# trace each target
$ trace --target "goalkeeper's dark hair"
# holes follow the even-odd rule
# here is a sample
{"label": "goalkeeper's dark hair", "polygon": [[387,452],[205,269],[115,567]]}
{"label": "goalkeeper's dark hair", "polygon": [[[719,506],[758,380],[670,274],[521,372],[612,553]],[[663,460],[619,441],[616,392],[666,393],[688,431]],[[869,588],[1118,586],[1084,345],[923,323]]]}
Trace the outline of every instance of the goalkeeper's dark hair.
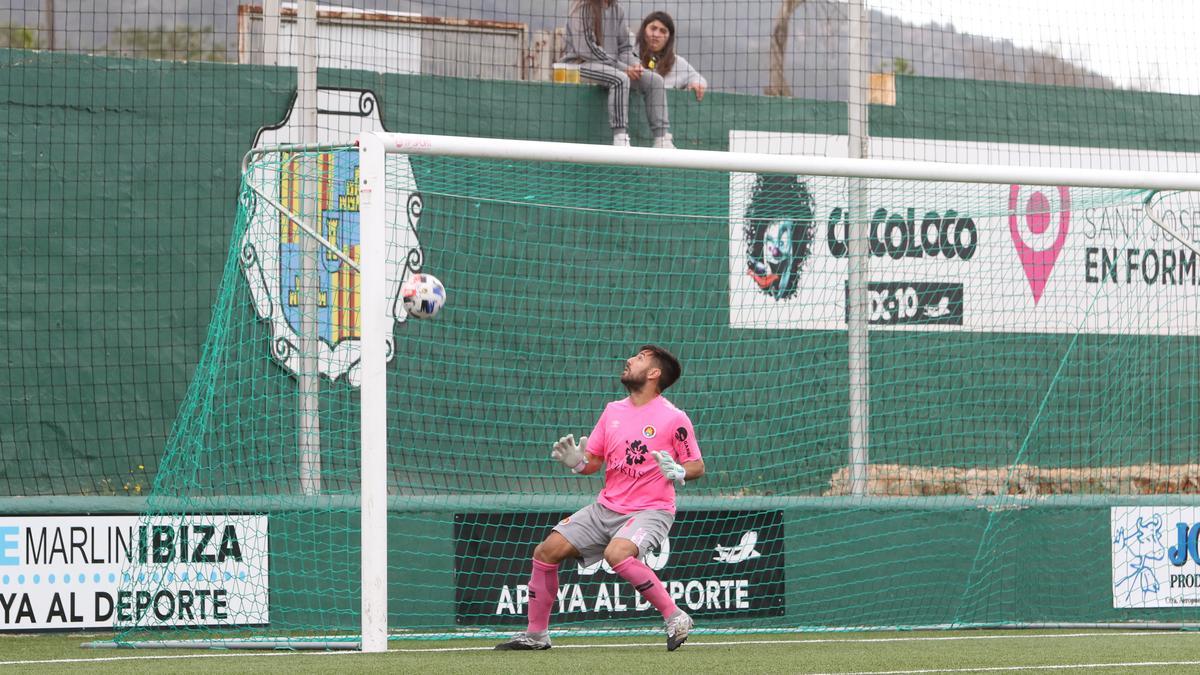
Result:
{"label": "goalkeeper's dark hair", "polygon": [[681,377],[682,368],[680,362],[671,352],[664,348],[653,344],[647,344],[640,347],[639,352],[648,351],[652,353],[656,364],[661,373],[658,383],[659,392],[665,391]]}

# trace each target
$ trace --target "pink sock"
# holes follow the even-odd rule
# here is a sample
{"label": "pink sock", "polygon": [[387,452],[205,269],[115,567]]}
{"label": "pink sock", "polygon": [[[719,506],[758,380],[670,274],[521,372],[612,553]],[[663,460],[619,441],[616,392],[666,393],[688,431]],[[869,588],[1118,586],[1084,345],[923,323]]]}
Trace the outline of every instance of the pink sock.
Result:
{"label": "pink sock", "polygon": [[558,566],[534,559],[531,579],[528,586],[529,590],[529,600],[527,633],[538,633],[545,632],[548,628],[550,614],[556,599],[559,585],[558,580]]}
{"label": "pink sock", "polygon": [[652,570],[637,558],[632,556],[613,567],[613,570],[630,583],[667,619],[677,611],[677,607],[661,582]]}

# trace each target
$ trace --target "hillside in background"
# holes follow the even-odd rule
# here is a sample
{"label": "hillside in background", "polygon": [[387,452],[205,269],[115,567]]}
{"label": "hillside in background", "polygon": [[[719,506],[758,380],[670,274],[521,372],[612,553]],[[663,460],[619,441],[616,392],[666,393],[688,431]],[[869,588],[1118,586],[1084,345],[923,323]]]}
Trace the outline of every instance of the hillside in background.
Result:
{"label": "hillside in background", "polygon": [[[956,32],[953,26],[935,23],[917,25],[871,10],[870,69],[945,78],[979,79],[1112,89],[1113,80],[1052,53],[1019,47],[1008,41]],[[714,90],[750,94],[762,94],[768,81],[770,33],[779,7],[779,0],[737,0],[730,2],[623,0],[633,30],[646,13],[660,8],[676,16],[680,51],[708,78]],[[184,39],[205,42],[197,52],[207,58],[234,59],[237,42],[237,0],[86,0],[68,3],[58,0],[55,21],[58,49],[88,52],[116,52],[131,42],[131,32],[187,28]],[[847,97],[844,78],[847,29],[844,4],[827,0],[809,0],[798,7],[792,22],[787,66],[794,97],[841,100]],[[434,16],[523,22],[534,32],[563,25],[569,0],[425,0],[382,2],[367,0],[348,0],[337,5],[414,12]],[[0,24],[38,29],[44,0],[14,0],[10,8],[0,10]]]}

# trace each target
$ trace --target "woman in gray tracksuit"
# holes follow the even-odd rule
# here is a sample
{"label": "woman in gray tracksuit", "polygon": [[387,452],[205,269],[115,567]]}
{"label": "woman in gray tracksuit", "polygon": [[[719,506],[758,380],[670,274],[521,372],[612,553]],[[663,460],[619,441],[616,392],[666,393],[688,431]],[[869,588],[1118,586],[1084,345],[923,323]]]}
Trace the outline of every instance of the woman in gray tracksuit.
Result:
{"label": "woman in gray tracksuit", "polygon": [[693,92],[697,101],[702,101],[708,85],[707,80],[685,59],[675,52],[675,25],[673,19],[667,12],[655,11],[644,17],[636,39],[637,57],[645,68],[663,76],[664,86],[669,89],[685,89]]}
{"label": "woman in gray tracksuit", "polygon": [[628,123],[629,94],[631,87],[644,95],[647,119],[654,138],[654,148],[673,148],[668,116],[664,80],[659,74],[647,69],[635,58],[624,11],[617,0],[572,0],[566,31],[566,61],[580,64],[580,75],[582,79],[602,85],[609,90],[608,110],[614,145],[629,146]]}

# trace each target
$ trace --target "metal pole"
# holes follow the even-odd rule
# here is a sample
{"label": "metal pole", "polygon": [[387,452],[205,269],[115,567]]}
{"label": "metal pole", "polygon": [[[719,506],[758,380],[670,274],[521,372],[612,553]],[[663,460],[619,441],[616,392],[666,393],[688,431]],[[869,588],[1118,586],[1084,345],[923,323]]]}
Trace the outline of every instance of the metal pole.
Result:
{"label": "metal pole", "polygon": [[[848,180],[849,202],[848,283],[849,433],[849,459],[851,493],[859,496],[868,494],[869,438],[869,293],[868,288],[869,268],[867,190],[865,179],[851,176]],[[847,122],[849,159],[866,159],[869,153],[868,104],[868,74],[866,68],[869,45],[869,30],[862,0],[851,0],[848,5],[849,30],[847,83],[848,87]]]}
{"label": "metal pole", "polygon": [[46,36],[46,41],[44,48],[50,51],[56,51],[55,5],[54,0],[43,0],[43,30]]}
{"label": "metal pole", "polygon": [[262,10],[263,14],[263,40],[262,44],[263,54],[262,64],[274,66],[279,64],[280,11],[281,0],[263,0]]}
{"label": "metal pole", "polygon": [[[321,492],[321,461],[319,393],[320,389],[319,373],[320,325],[318,318],[320,286],[319,265],[320,246],[314,238],[305,236],[302,240],[299,288],[300,302],[300,352],[297,372],[299,387],[298,415],[299,419],[299,436],[298,440],[300,484],[303,494],[314,495]],[[306,144],[318,143],[317,110],[316,4],[315,0],[300,0],[293,49],[297,64],[297,91],[296,108],[301,131],[301,142]],[[322,216],[319,210],[319,154],[309,153],[300,164],[303,179],[301,214],[322,231]]]}

